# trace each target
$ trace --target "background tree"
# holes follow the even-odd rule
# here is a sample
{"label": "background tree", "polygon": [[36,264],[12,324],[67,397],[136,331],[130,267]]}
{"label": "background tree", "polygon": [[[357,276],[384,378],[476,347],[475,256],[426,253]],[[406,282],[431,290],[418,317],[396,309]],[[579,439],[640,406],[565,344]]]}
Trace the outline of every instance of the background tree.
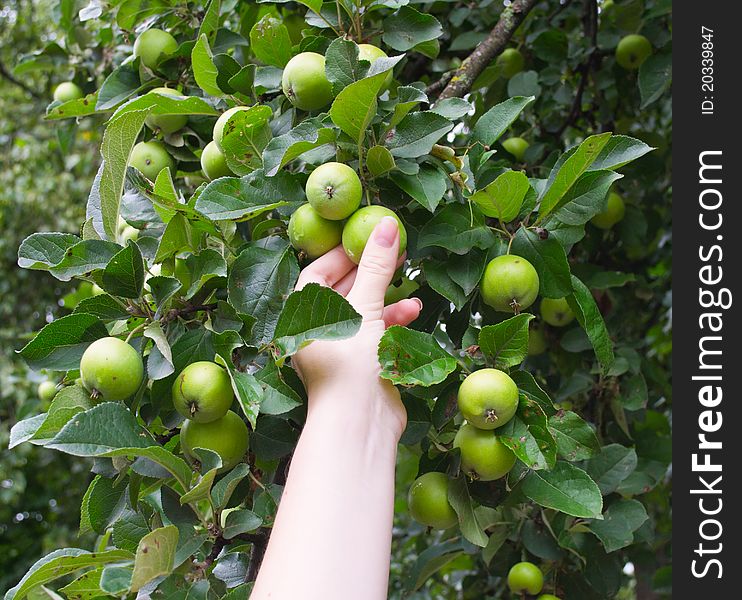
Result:
{"label": "background tree", "polygon": [[[670,3],[659,0],[480,3],[367,0],[356,2],[118,2],[109,6],[64,1],[9,4],[0,15],[3,128],[2,202],[3,260],[3,335],[25,361],[3,353],[3,432],[14,451],[3,454],[3,533],[6,599],[60,594],[64,597],[132,596],[141,589],[157,597],[237,597],[249,588],[259,566],[293,447],[304,420],[304,393],[289,360],[303,343],[352,335],[360,321],[343,297],[315,286],[290,294],[299,267],[328,247],[305,246],[288,219],[304,203],[307,175],[334,160],[352,168],[362,185],[361,202],[393,209],[406,227],[408,260],[388,297],[420,296],[426,309],[410,329],[391,327],[379,348],[384,377],[401,386],[409,420],[400,449],[390,597],[508,598],[508,572],[520,561],[534,562],[544,574],[543,592],[566,598],[653,598],[669,594],[670,334]],[[488,437],[462,428],[456,397],[461,380],[484,367],[508,371],[519,393],[517,413]],[[143,383],[122,401],[100,382],[107,373],[79,373],[81,356],[93,341],[106,336],[128,341],[145,369]],[[493,310],[485,267],[505,253],[532,263],[539,279],[538,297],[514,294],[518,304]],[[406,498],[412,481],[431,471],[441,481],[456,524],[439,531],[411,520]],[[219,390],[200,389],[175,401],[173,383],[186,366],[204,361],[229,379],[227,403]],[[518,459],[506,476],[488,481],[471,440],[482,438]],[[337,242],[339,215],[329,213],[305,221]],[[219,417],[201,424],[189,410],[208,396]],[[50,406],[33,395],[45,376],[58,386]],[[229,427],[236,445],[224,448],[208,430]],[[334,174],[319,192],[348,184]],[[311,208],[322,212],[322,194],[311,193]]]}

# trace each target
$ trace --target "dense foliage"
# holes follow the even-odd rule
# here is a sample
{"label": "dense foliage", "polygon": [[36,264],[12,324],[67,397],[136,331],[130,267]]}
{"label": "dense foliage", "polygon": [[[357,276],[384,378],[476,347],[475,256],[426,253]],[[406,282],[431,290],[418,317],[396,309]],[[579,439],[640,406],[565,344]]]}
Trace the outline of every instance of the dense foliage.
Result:
{"label": "dense foliage", "polygon": [[[61,597],[243,597],[255,577],[305,413],[305,394],[290,359],[303,344],[352,336],[361,320],[342,295],[315,285],[292,292],[299,269],[341,237],[351,258],[363,242],[342,223],[361,203],[394,210],[407,232],[407,260],[388,297],[419,296],[425,310],[409,328],[390,327],[378,348],[383,377],[400,386],[409,421],[401,441],[390,597],[505,598],[520,584],[510,568],[524,560],[537,564],[544,575],[543,592],[572,599],[651,598],[670,593],[670,296],[670,3],[662,0],[479,3],[390,0],[150,2],[60,2],[42,16],[44,36],[24,3],[2,14],[21,42],[3,81],[24,112],[2,141],[16,158],[3,165],[2,219],[18,234],[38,229],[19,244],[17,268],[7,270],[14,301],[3,304],[4,336],[37,333],[16,345],[30,372],[9,355],[3,359],[15,379],[38,383],[41,370],[57,385],[50,404],[29,400],[29,384],[14,385],[2,414],[15,422],[2,466],[12,491],[23,476],[11,457],[25,452],[27,478],[72,465],[60,493],[80,493],[80,542],[59,538],[59,547],[31,566],[41,548],[27,550],[5,598]],[[466,448],[497,416],[469,414],[476,397],[460,383],[485,368],[498,369],[513,386],[512,412],[485,439],[504,458],[489,471]],[[426,507],[408,507],[407,490],[416,478],[430,472],[445,492],[432,530],[415,521],[430,518]],[[326,209],[336,184],[309,185],[331,161],[353,168],[341,183],[352,197],[340,213]],[[321,216],[308,246],[289,218],[307,199]],[[523,280],[496,272],[505,254],[533,266]],[[44,121],[28,99],[33,92],[49,98]],[[39,284],[40,270],[55,287]],[[538,575],[526,565],[522,577]]]}

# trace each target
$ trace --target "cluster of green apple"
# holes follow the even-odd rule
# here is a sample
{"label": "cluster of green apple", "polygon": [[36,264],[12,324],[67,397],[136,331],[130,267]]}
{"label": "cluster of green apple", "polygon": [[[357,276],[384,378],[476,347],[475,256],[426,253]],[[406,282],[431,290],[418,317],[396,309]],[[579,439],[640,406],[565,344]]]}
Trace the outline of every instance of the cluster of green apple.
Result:
{"label": "cluster of green apple", "polygon": [[[229,376],[223,368],[213,362],[201,361],[189,365],[177,376],[172,387],[172,400],[177,411],[186,418],[180,432],[180,445],[185,455],[193,460],[199,460],[193,449],[202,448],[213,451],[221,457],[223,470],[230,469],[240,462],[247,451],[249,438],[247,426],[237,414],[230,410],[234,397]],[[141,356],[132,346],[116,337],[106,337],[95,341],[84,352],[80,362],[80,381],[95,402],[112,402],[125,400],[133,396],[140,388],[144,379],[144,368]],[[39,385],[39,397],[52,399],[57,387],[48,381]]]}
{"label": "cluster of green apple", "polygon": [[[530,562],[525,561],[514,564],[509,571],[507,578],[507,584],[512,593],[525,596],[526,594],[534,596],[538,594],[542,591],[544,584],[544,577],[540,567]],[[556,595],[546,593],[538,596],[537,600],[560,600]]]}

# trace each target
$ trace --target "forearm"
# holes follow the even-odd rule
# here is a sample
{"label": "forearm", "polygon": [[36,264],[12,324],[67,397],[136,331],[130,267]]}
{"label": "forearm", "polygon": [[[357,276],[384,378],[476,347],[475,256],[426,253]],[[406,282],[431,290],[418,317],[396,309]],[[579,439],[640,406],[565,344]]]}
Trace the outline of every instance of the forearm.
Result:
{"label": "forearm", "polygon": [[325,600],[341,599],[376,600],[386,597],[389,568],[394,495],[394,475],[398,432],[384,421],[385,409],[372,399],[350,397],[326,403],[324,398],[311,398],[308,419],[296,449],[266,554],[251,598],[258,600],[268,598],[284,600],[321,598]]}

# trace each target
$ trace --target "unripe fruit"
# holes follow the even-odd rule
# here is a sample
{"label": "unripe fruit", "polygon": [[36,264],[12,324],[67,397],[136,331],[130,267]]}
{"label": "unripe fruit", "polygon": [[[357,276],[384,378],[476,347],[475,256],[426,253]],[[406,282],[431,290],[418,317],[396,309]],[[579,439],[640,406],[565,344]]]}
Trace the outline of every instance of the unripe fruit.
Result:
{"label": "unripe fruit", "polygon": [[413,482],[408,494],[408,506],[411,516],[421,524],[437,529],[448,529],[458,522],[457,515],[448,500],[449,477],[445,474],[438,472],[430,472],[422,475]]}
{"label": "unripe fruit", "polygon": [[625,205],[621,197],[616,192],[610,192],[608,195],[606,209],[600,213],[592,217],[591,222],[594,226],[604,230],[610,229],[624,218],[625,214]]}
{"label": "unripe fruit", "polygon": [[219,419],[205,423],[190,420],[186,420],[181,428],[180,437],[181,448],[185,454],[193,460],[199,460],[194,452],[194,448],[204,448],[215,452],[222,458],[222,467],[218,470],[222,472],[235,467],[243,458],[248,449],[249,435],[247,427],[240,417],[234,411],[229,411]]}
{"label": "unripe fruit", "polygon": [[310,175],[306,183],[305,192],[310,205],[324,218],[332,220],[341,220],[348,217],[357,210],[360,205],[363,193],[361,183],[356,173],[351,167],[339,162],[328,162],[316,168]]}
{"label": "unripe fruit", "polygon": [[548,298],[541,299],[540,312],[543,319],[546,323],[555,327],[561,327],[565,326],[574,320],[575,316],[565,298],[558,298],[556,299]]}
{"label": "unripe fruit", "polygon": [[233,402],[233,392],[230,378],[224,369],[215,363],[207,361],[200,361],[188,365],[178,376],[172,385],[172,397],[175,408],[181,415],[200,423],[207,423],[219,419],[225,415]]}
{"label": "unripe fruit", "polygon": [[129,240],[136,240],[139,234],[139,230],[135,228],[130,225],[126,225],[121,231],[119,235],[122,245],[126,245]]}
{"label": "unripe fruit", "polygon": [[551,594],[542,594],[536,599],[539,600],[561,600],[561,599]]}
{"label": "unripe fruit", "polygon": [[497,59],[496,63],[500,68],[502,75],[508,80],[518,73],[522,71],[525,63],[524,58],[520,51],[514,48],[508,48],[503,51]]}
{"label": "unripe fruit", "polygon": [[171,34],[159,29],[153,28],[145,31],[137,38],[134,44],[133,51],[134,56],[140,58],[142,64],[150,68],[154,68],[162,56],[174,53],[178,48],[178,44],[175,38]]}
{"label": "unripe fruit", "polygon": [[285,66],[282,77],[282,91],[294,106],[305,111],[312,111],[321,109],[328,105],[333,98],[332,87],[325,73],[325,56],[312,52],[303,52],[293,57]]}
{"label": "unripe fruit", "polygon": [[482,298],[485,303],[498,311],[507,312],[519,312],[532,304],[538,296],[539,286],[539,276],[531,263],[522,257],[511,255],[501,255],[490,261],[485,270],[480,289]]}
{"label": "unripe fruit", "polygon": [[536,326],[532,326],[529,331],[528,344],[528,356],[534,356],[542,354],[547,348],[547,342],[541,327]]}
{"label": "unripe fruit", "polygon": [[497,369],[485,368],[476,371],[467,376],[460,386],[458,392],[458,407],[464,417],[471,425],[484,430],[490,430],[498,428],[510,421],[517,411],[519,399],[518,387],[509,375]]}
{"label": "unripe fruit", "polygon": [[303,251],[311,260],[324,254],[341,243],[343,227],[342,222],[325,219],[314,210],[310,204],[303,204],[291,216],[288,226],[288,234],[291,244],[295,249]]}
{"label": "unripe fruit", "polygon": [[643,63],[652,53],[652,46],[648,39],[644,36],[636,34],[631,34],[622,38],[617,46],[615,55],[617,63],[626,70],[634,70],[639,68]]}
{"label": "unripe fruit", "polygon": [[[145,120],[145,124],[154,131],[159,131],[166,135],[171,134],[185,126],[188,120],[187,115],[160,115],[150,114]],[[184,98],[177,91],[169,88],[161,87],[150,90],[149,94],[156,94],[180,98]]]}
{"label": "unripe fruit", "polygon": [[526,140],[520,137],[511,137],[502,142],[503,148],[509,152],[518,162],[522,161],[529,144]]}
{"label": "unripe fruit", "polygon": [[39,398],[43,403],[47,404],[52,401],[55,396],[57,392],[56,386],[53,382],[49,381],[43,381],[38,385],[37,392]]}
{"label": "unripe fruit", "polygon": [[343,230],[342,239],[343,246],[348,257],[355,263],[359,263],[367,242],[377,224],[386,216],[394,217],[398,223],[400,240],[399,245],[399,257],[406,251],[407,237],[405,228],[398,216],[390,209],[377,205],[362,207],[354,213],[346,223]]}
{"label": "unripe fruit", "polygon": [[53,100],[60,102],[65,102],[82,98],[84,94],[81,88],[73,82],[61,82],[55,89],[53,95]]}
{"label": "unripe fruit", "polygon": [[236,106],[229,109],[222,114],[217,120],[213,129],[213,140],[219,150],[223,150],[222,145],[222,141],[225,133],[224,129],[230,118],[240,111],[250,110],[250,107],[246,106]]}
{"label": "unripe fruit", "polygon": [[[367,44],[359,44],[359,59],[368,61],[372,64],[379,58],[387,58],[388,56],[383,50],[371,44]],[[382,92],[389,87],[393,79],[393,73],[390,69],[379,92]]]}
{"label": "unripe fruit", "polygon": [[164,168],[174,169],[174,162],[162,143],[155,141],[139,142],[133,148],[129,161],[129,165],[137,169],[146,177],[153,182]]}
{"label": "unripe fruit", "polygon": [[202,169],[204,174],[209,181],[222,177],[233,176],[234,174],[229,167],[225,157],[219,149],[214,141],[210,141],[205,147],[202,152],[200,159]]}
{"label": "unripe fruit", "polygon": [[477,428],[467,422],[461,426],[454,439],[453,446],[460,449],[461,455],[461,469],[473,480],[490,481],[498,479],[506,475],[512,468],[517,460],[514,454],[493,432]]}
{"label": "unripe fruit", "polygon": [[91,394],[95,398],[101,401],[115,401],[127,399],[139,389],[144,377],[144,369],[141,357],[133,347],[118,338],[106,337],[95,341],[85,350],[80,363],[80,373],[83,385]]}
{"label": "unripe fruit", "polygon": [[537,566],[529,562],[519,562],[510,569],[507,579],[509,588],[512,592],[517,594],[525,592],[532,595],[539,594],[543,587],[543,574]]}

